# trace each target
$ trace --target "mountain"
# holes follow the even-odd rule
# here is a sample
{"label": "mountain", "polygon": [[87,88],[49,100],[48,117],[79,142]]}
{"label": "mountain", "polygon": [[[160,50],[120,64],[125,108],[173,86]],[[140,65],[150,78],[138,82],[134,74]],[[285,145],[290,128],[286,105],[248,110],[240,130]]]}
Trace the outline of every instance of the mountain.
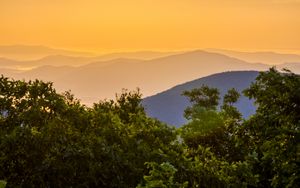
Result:
{"label": "mountain", "polygon": [[124,52],[114,53],[104,54],[97,57],[96,59],[103,61],[107,61],[110,60],[123,58],[126,59],[137,59],[148,60],[155,59],[167,56],[178,54],[184,52],[175,52],[177,51],[171,52],[167,52],[149,51],[138,51],[134,52]]}
{"label": "mountain", "polygon": [[296,63],[290,62],[292,63],[285,63],[277,66],[278,69],[288,68],[290,70],[295,73],[300,74],[300,63]]}
{"label": "mountain", "polygon": [[[56,67],[65,66],[83,66],[89,64],[94,64],[94,62],[98,62],[96,63],[100,64],[104,63],[105,64],[113,63],[119,59],[127,59],[125,58],[120,58],[110,59],[110,58],[105,56],[89,57],[78,57],[62,55],[51,55],[39,59],[22,61],[9,59],[0,57],[0,68],[18,69],[22,70],[31,69],[37,68],[43,66],[58,66]],[[112,58],[114,56],[109,56]]]}
{"label": "mountain", "polygon": [[93,58],[89,57],[77,57],[61,55],[51,55],[35,60],[27,60],[25,61],[15,60],[4,58],[0,58],[0,68],[6,68],[15,69],[26,70],[36,68],[42,66],[78,66],[82,65],[87,64],[93,61]]}
{"label": "mountain", "polygon": [[[75,70],[75,67],[69,66],[54,66],[47,65],[39,67],[38,67],[29,71],[27,71],[17,74],[15,74],[15,77],[19,79],[29,79],[33,80],[37,78],[38,78],[45,81],[51,81],[55,82],[67,74],[67,73],[72,71]],[[68,89],[67,87],[66,89]]]}
{"label": "mountain", "polygon": [[[2,57],[0,56],[0,68],[19,69],[23,70],[26,69],[31,69],[40,66],[50,65],[51,66],[81,66],[90,63],[101,61],[111,61],[117,59],[131,59],[152,60],[174,55],[178,55],[192,52],[167,52],[147,51],[127,52],[113,53],[95,56],[79,56],[79,54],[75,55],[64,55],[72,52],[54,49],[50,50],[46,47],[40,47],[48,49],[43,52],[46,54],[51,54],[39,58],[28,60],[26,58],[21,60],[7,58],[11,56],[10,55]],[[276,65],[282,67],[281,65],[289,65],[294,64],[298,67],[297,62],[300,66],[300,56],[295,54],[283,54],[272,52],[240,52],[227,50],[211,49],[206,52],[211,52],[217,54],[224,54],[228,56],[252,63],[262,62],[264,64]],[[22,57],[22,53],[26,54],[35,53],[29,50],[34,46],[24,46],[22,47],[27,50],[22,51],[21,55]],[[11,49],[9,52],[17,55],[18,51],[17,50],[13,53]],[[15,48],[19,47],[20,48],[23,46],[14,46]],[[2,49],[2,54],[6,50]],[[0,53],[1,55],[1,45],[0,47]],[[40,52],[36,49],[37,53]],[[201,50],[196,50],[199,52]],[[293,68],[296,67],[292,65]],[[34,47],[38,48],[38,46]]]}
{"label": "mountain", "polygon": [[269,66],[261,64],[253,64],[234,58],[225,55],[198,50],[164,57],[150,60],[129,59],[123,58],[106,61],[99,61],[68,69],[65,67],[50,67],[45,77],[45,68],[38,68],[15,74],[6,74],[18,79],[39,78],[47,81],[53,81],[55,86],[59,91],[70,90],[83,102],[89,105],[101,99],[108,98],[114,98],[116,92],[121,91],[122,87],[133,91],[136,87],[140,87],[141,91],[145,96],[149,96],[169,88],[180,83],[182,83],[215,73],[236,70],[267,70]]}
{"label": "mountain", "polygon": [[64,56],[85,57],[92,57],[102,61],[110,60],[118,58],[122,58],[145,59],[152,59],[159,58],[165,56],[177,54],[183,52],[175,51],[164,52],[154,51],[140,51],[126,52],[110,53],[106,53],[101,55],[89,52],[76,51],[49,47],[45,46],[37,45],[0,45],[0,57],[4,57],[8,59],[23,61],[34,60],[43,58],[47,56],[53,56],[60,55]]}
{"label": "mountain", "polygon": [[14,69],[6,68],[4,68],[0,67],[0,77],[2,75],[9,76],[13,78],[16,78],[14,76],[22,73],[22,71]]}
{"label": "mountain", "polygon": [[44,46],[36,45],[1,45],[0,48],[0,57],[4,57],[10,59],[22,61],[27,60],[33,60],[45,57],[45,56],[56,55],[77,56],[91,56],[95,55],[89,52],[85,52],[73,51],[69,50],[52,48]]}
{"label": "mountain", "polygon": [[[222,97],[229,89],[234,88],[240,92],[250,86],[251,82],[253,82],[258,75],[258,71],[233,71],[231,72],[226,72],[215,74],[178,85],[172,88],[165,91],[149,97],[144,98],[142,104],[143,104],[148,115],[152,117],[156,118],[164,122],[178,127],[188,121],[183,117],[184,111],[190,104],[187,98],[181,95],[184,91],[192,90],[192,89],[201,87],[203,85],[209,85],[207,86],[218,88]],[[252,101],[247,98],[242,96],[237,103],[236,106],[243,115],[245,117],[247,117],[255,112],[255,108]]]}
{"label": "mountain", "polygon": [[20,66],[19,67],[20,63],[21,62],[14,60],[13,60],[6,58],[0,57],[0,68],[13,69],[18,69]]}
{"label": "mountain", "polygon": [[287,54],[272,52],[242,52],[230,50],[216,49],[205,49],[210,52],[219,53],[233,57],[246,61],[251,62],[256,62],[254,63],[260,62],[258,63],[263,63],[271,65],[277,65],[287,63],[298,62],[300,65],[300,55],[296,54]]}
{"label": "mountain", "polygon": [[[40,46],[0,46],[0,68],[21,69],[30,69],[35,67],[48,65],[53,66],[81,66],[90,63],[98,61],[110,61],[116,59],[134,59],[149,60],[163,57],[176,54],[180,52],[167,52],[145,51],[130,52],[112,53],[95,56],[91,56],[91,54],[85,53],[75,52],[56,49]],[[34,57],[36,58],[26,58],[27,57]]]}

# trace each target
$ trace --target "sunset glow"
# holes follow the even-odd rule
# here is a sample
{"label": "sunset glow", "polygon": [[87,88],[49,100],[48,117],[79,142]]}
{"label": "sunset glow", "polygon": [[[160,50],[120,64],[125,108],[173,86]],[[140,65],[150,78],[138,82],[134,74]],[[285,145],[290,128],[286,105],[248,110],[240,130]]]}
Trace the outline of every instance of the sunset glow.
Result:
{"label": "sunset glow", "polygon": [[125,1],[115,0],[0,0],[0,45],[24,44],[29,45],[42,45],[54,47],[101,52],[145,50],[177,50],[203,48],[217,48],[247,50],[271,50],[300,52],[300,0],[246,0],[242,1],[232,0],[214,0],[210,1],[192,0],[129,0]]}

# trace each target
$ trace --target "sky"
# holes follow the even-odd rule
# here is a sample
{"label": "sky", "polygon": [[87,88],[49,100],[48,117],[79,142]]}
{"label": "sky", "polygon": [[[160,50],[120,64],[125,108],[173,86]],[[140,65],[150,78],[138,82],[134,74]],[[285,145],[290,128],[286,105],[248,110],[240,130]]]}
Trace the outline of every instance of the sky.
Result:
{"label": "sky", "polygon": [[295,51],[300,52],[300,0],[0,0],[0,45],[13,45],[17,44],[34,45],[42,45],[61,48],[100,52],[150,50],[160,50],[164,51],[209,48],[216,48],[242,50],[262,50]]}

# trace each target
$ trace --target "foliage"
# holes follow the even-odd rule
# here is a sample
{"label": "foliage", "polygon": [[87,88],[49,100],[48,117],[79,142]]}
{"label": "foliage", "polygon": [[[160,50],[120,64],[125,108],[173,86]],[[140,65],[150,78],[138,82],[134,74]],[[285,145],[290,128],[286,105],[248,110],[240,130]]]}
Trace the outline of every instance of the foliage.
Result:
{"label": "foliage", "polygon": [[28,187],[52,187],[135,187],[142,178],[144,173],[148,171],[144,163],[148,161],[155,161],[160,163],[163,159],[161,153],[166,153],[170,150],[167,146],[176,139],[175,130],[153,119],[148,118],[140,104],[141,96],[139,92],[124,92],[118,96],[116,101],[101,101],[92,108],[85,107],[68,92],[62,95],[56,93],[51,84],[38,81],[16,81],[1,77],[1,90],[0,105],[1,111],[0,132],[1,136],[0,149],[0,178],[6,179],[9,187]]}
{"label": "foliage", "polygon": [[222,108],[223,112],[223,115],[227,121],[234,121],[232,120],[240,121],[242,117],[241,113],[239,112],[237,108],[233,106],[238,100],[240,96],[240,94],[233,88],[229,90],[228,90],[227,94],[224,95]]}
{"label": "foliage", "polygon": [[217,111],[218,106],[220,97],[217,88],[210,88],[207,86],[202,86],[201,88],[192,90],[191,92],[184,92],[184,95],[189,97],[193,104],[192,106],[187,108],[185,115],[190,121],[185,125],[181,129],[181,135],[185,143],[190,148],[197,149],[199,145],[210,148],[213,152],[215,154],[220,157],[225,157],[229,160],[233,160],[233,159],[238,157],[235,151],[234,144],[231,137],[237,124],[241,119],[241,115],[238,111],[233,105],[238,99],[240,95],[236,90],[232,89],[224,96],[224,100],[221,112]]}
{"label": "foliage", "polygon": [[194,113],[195,109],[200,108],[198,107],[203,108],[207,110],[216,110],[216,106],[218,105],[219,96],[219,92],[217,88],[210,88],[207,86],[204,85],[200,88],[196,88],[190,91],[187,91],[183,92],[183,95],[189,98],[190,102],[194,105],[192,107],[188,107],[185,111],[185,114],[184,114],[187,119],[191,119],[194,118]]}
{"label": "foliage", "polygon": [[2,180],[0,180],[0,188],[5,188],[6,186],[6,182]]}
{"label": "foliage", "polygon": [[300,185],[300,170],[299,166],[300,162],[300,76],[294,74],[287,70],[283,72],[278,72],[275,68],[271,68],[268,72],[262,72],[257,78],[256,82],[252,84],[250,88],[245,91],[245,95],[250,98],[254,98],[258,107],[256,114],[245,123],[245,127],[242,131],[243,135],[246,135],[245,144],[250,145],[250,151],[258,154],[259,161],[256,165],[257,173],[261,174],[260,178],[263,186],[284,187],[296,187]]}
{"label": "foliage", "polygon": [[175,174],[177,170],[174,166],[167,162],[162,163],[159,165],[156,163],[152,162],[150,163],[146,163],[147,167],[151,169],[149,173],[151,175],[147,176],[144,176],[145,182],[146,180],[146,185],[144,186],[139,185],[137,188],[143,188],[141,187],[148,188],[153,188],[157,187],[166,188],[172,187],[177,188],[175,187],[182,188],[188,187],[188,182],[184,182],[183,184],[176,182],[174,182],[174,174]]}
{"label": "foliage", "polygon": [[298,187],[300,183],[300,77],[288,71],[280,72],[273,68],[268,71],[260,73],[256,81],[243,94],[256,101],[257,112],[247,120],[242,119],[241,114],[233,104],[238,101],[240,94],[234,89],[230,89],[223,99],[223,103],[219,106],[220,99],[218,90],[207,86],[184,92],[192,104],[185,112],[188,122],[180,128],[176,129],[147,116],[141,103],[142,98],[139,90],[130,92],[125,90],[113,100],[100,101],[91,107],[83,106],[69,91],[59,95],[53,87],[52,83],[47,83],[37,80],[29,82],[0,77],[0,180],[0,186],[17,187],[153,187]]}

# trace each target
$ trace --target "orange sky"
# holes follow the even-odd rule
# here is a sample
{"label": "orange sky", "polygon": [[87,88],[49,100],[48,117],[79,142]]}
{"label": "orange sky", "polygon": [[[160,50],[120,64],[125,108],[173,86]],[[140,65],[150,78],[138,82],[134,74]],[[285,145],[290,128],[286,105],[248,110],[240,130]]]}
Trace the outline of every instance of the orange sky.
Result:
{"label": "orange sky", "polygon": [[281,50],[300,51],[300,0],[179,0],[0,0],[0,45],[23,44],[40,45],[81,50],[90,50],[102,52],[109,51],[157,50],[176,50],[202,48],[218,48],[248,50]]}

